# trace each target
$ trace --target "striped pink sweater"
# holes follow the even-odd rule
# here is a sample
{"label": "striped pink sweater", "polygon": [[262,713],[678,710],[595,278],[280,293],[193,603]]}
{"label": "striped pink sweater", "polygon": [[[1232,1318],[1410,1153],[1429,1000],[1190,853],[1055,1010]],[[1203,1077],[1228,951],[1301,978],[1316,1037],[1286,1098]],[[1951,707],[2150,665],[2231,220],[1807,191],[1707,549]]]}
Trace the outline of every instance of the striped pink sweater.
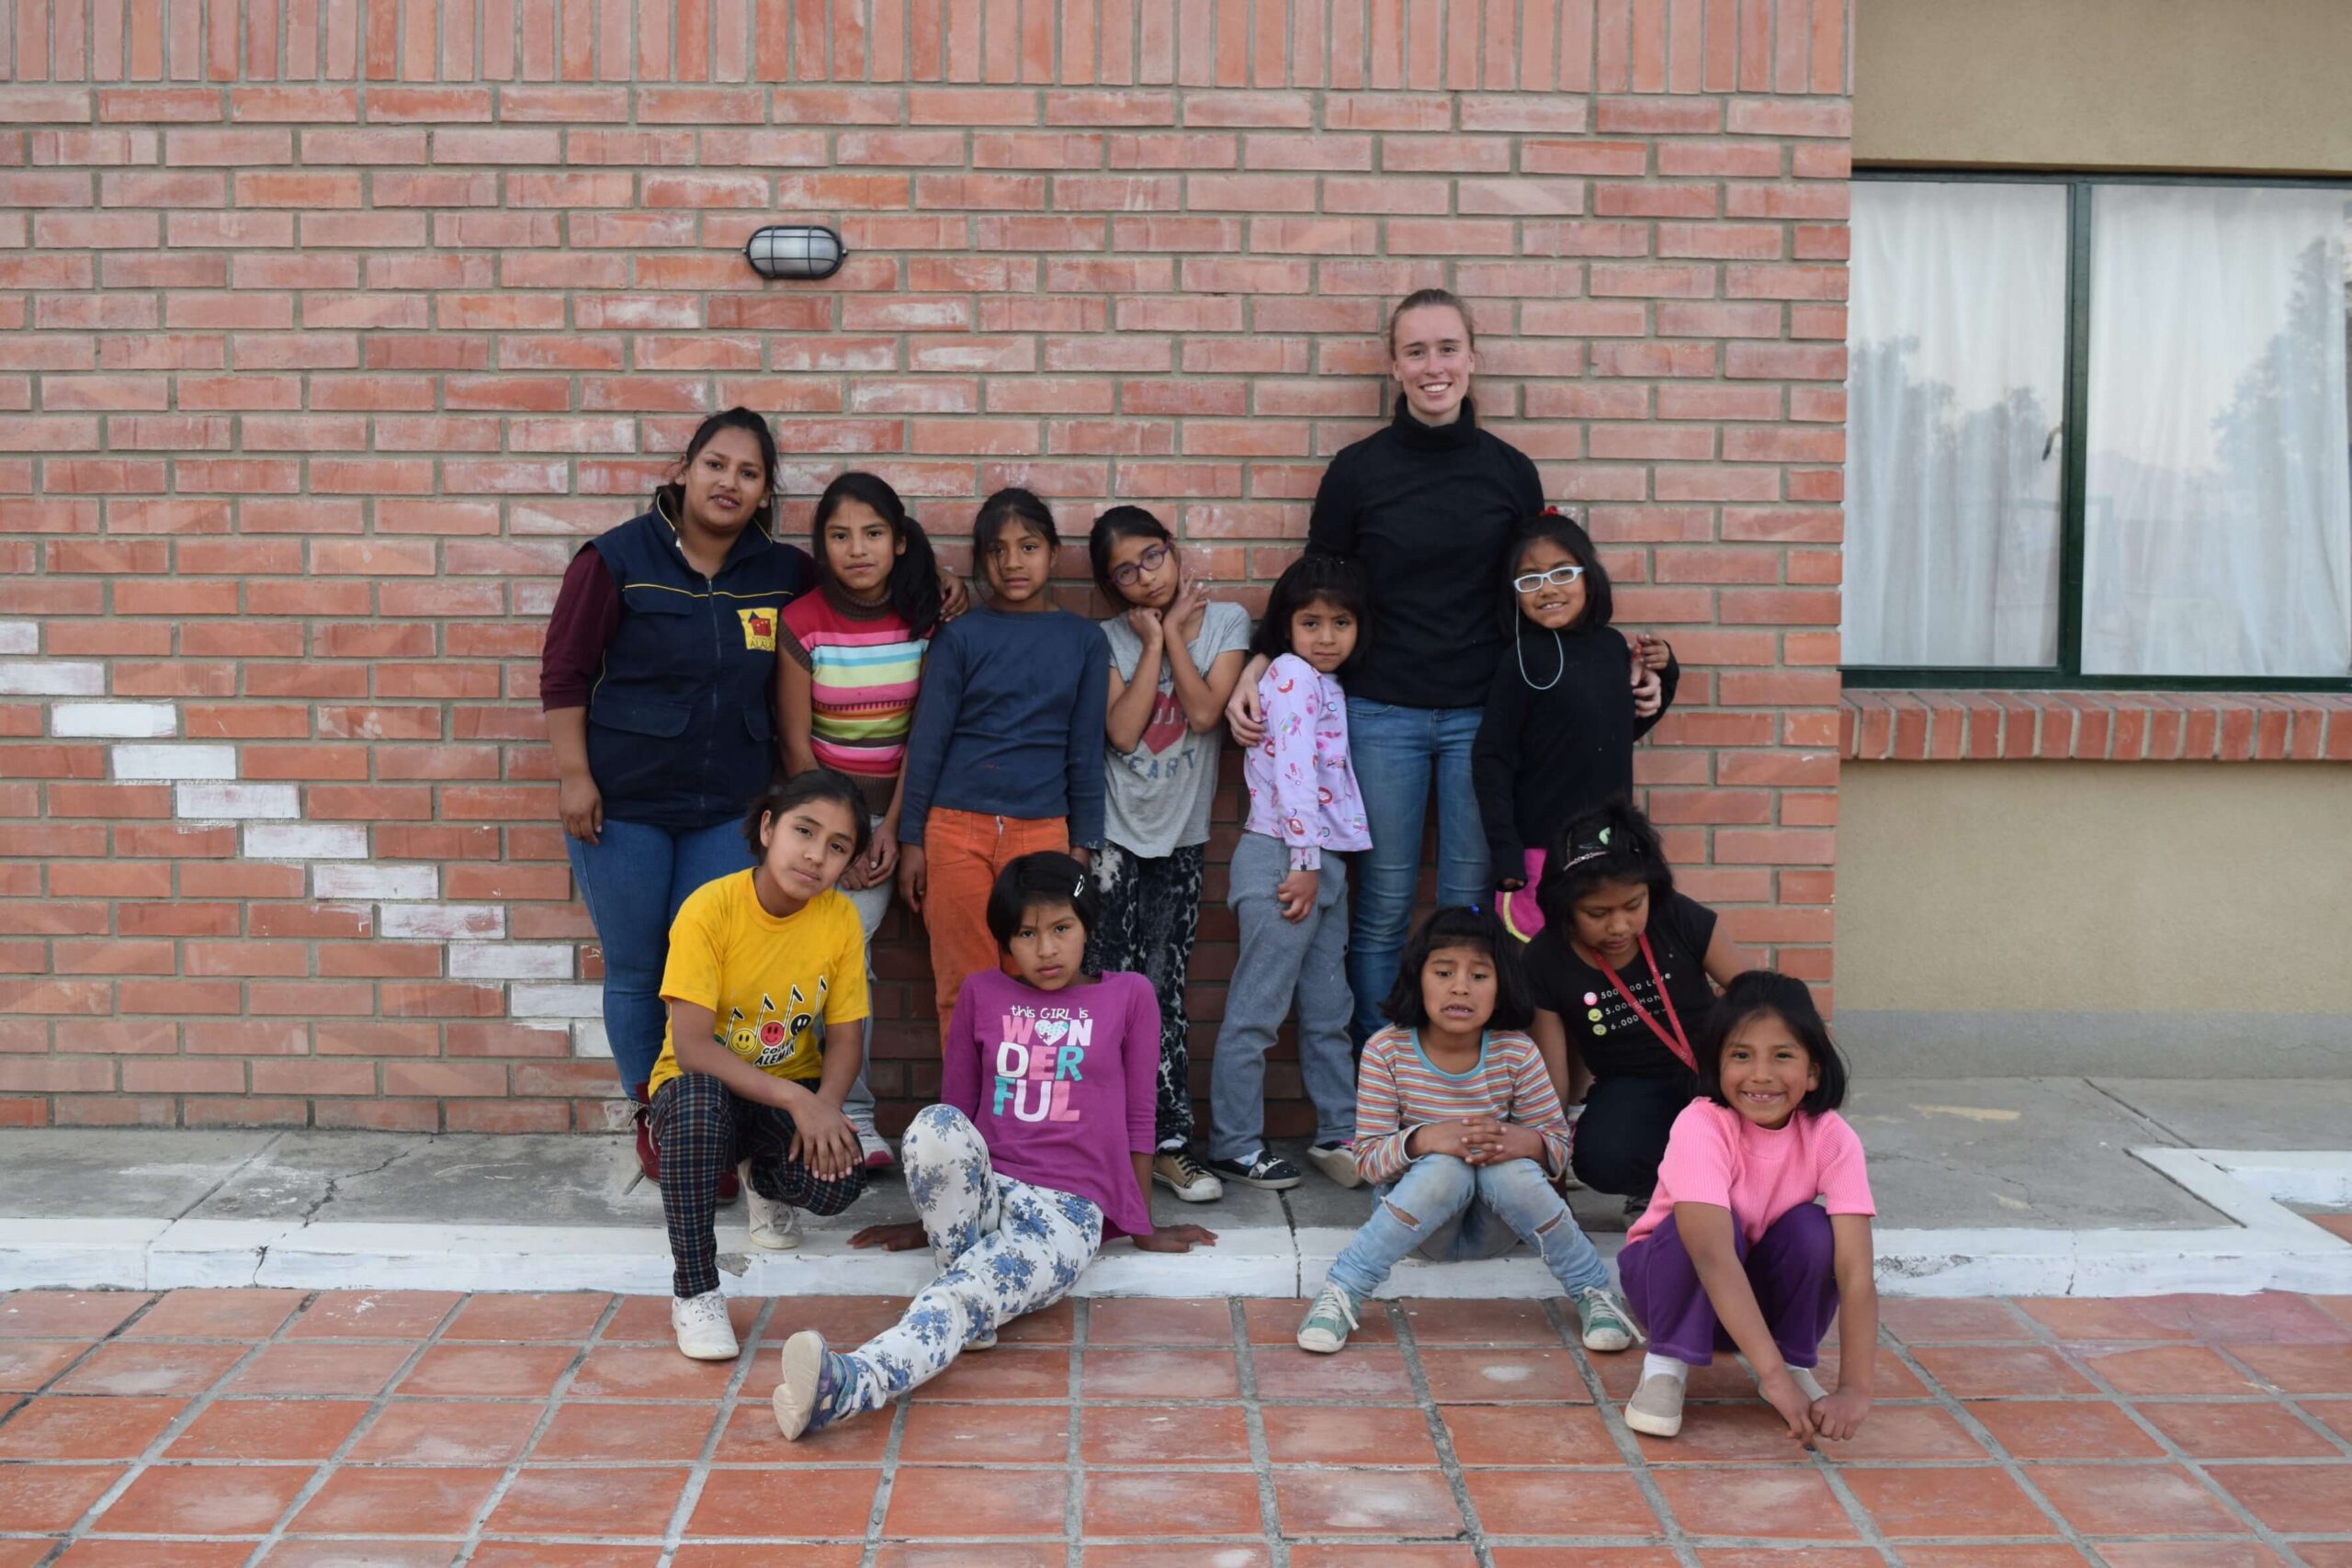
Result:
{"label": "striped pink sweater", "polygon": [[1368,1181],[1392,1183],[1413,1163],[1405,1147],[1411,1130],[1423,1124],[1477,1116],[1517,1122],[1535,1131],[1543,1139],[1544,1169],[1555,1176],[1568,1167],[1571,1133],[1534,1043],[1524,1032],[1487,1031],[1476,1066],[1460,1077],[1442,1073],[1430,1065],[1412,1030],[1393,1025],[1375,1033],[1365,1043],[1360,1064],[1355,1150],[1358,1168]]}

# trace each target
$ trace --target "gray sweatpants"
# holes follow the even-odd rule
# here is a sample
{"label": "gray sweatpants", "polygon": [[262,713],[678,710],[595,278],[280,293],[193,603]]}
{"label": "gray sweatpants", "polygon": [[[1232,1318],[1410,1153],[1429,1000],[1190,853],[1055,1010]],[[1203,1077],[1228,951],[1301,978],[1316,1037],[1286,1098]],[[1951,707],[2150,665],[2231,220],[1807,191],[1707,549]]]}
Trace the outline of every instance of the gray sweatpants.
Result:
{"label": "gray sweatpants", "polygon": [[1351,1142],[1355,1129],[1355,1072],[1348,1025],[1353,1006],[1344,963],[1349,917],[1344,863],[1335,854],[1323,855],[1315,905],[1303,920],[1283,919],[1275,898],[1275,887],[1289,871],[1287,848],[1272,837],[1245,831],[1230,858],[1227,901],[1239,920],[1239,944],[1212,1064],[1210,1156],[1239,1160],[1262,1148],[1264,1133],[1264,1058],[1295,1001],[1298,1047],[1306,1089],[1317,1111],[1318,1143]]}

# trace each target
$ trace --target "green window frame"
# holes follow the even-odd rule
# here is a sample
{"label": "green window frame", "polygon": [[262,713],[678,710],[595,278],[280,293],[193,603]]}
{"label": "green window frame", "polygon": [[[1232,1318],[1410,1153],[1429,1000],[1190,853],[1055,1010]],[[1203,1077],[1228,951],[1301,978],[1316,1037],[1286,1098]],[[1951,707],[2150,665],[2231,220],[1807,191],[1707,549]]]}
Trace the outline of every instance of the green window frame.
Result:
{"label": "green window frame", "polygon": [[2098,174],[1875,167],[1853,171],[1854,180],[2060,185],[2066,187],[2065,340],[2059,521],[2058,662],[2052,665],[2004,667],[1841,665],[1842,684],[1850,689],[1984,689],[2281,692],[2352,693],[2352,676],[2253,676],[2107,674],[2083,671],[2081,658],[2091,311],[2090,292],[2093,191],[2098,186],[2161,185],[2323,188],[2352,193],[2352,179],[2254,175]]}

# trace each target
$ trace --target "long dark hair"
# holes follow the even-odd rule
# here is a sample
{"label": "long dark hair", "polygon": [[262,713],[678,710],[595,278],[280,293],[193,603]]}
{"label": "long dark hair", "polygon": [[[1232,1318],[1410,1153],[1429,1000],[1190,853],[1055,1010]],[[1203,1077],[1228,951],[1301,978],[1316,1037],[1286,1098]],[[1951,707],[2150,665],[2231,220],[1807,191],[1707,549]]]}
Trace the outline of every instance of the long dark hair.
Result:
{"label": "long dark hair", "polygon": [[[764,536],[773,540],[777,536],[776,522],[779,452],[773,432],[763,415],[740,405],[707,416],[695,429],[677,464],[681,475],[715,436],[724,430],[741,429],[752,434],[759,447],[766,478],[765,492],[753,519]],[[652,494],[652,508],[675,525],[683,519],[684,486],[681,479],[673,479],[658,485]]]}
{"label": "long dark hair", "polygon": [[1574,516],[1548,507],[1541,513],[1521,521],[1515,529],[1505,555],[1506,570],[1501,607],[1506,630],[1515,630],[1521,615],[1513,581],[1521,572],[1521,559],[1532,543],[1543,540],[1553,542],[1582,568],[1586,600],[1582,612],[1565,630],[1573,633],[1609,626],[1613,612],[1613,595],[1609,577],[1588,531]]}
{"label": "long dark hair", "polygon": [[839,594],[823,541],[826,525],[844,501],[854,501],[865,506],[888,525],[895,544],[901,547],[892,562],[884,588],[890,607],[916,637],[928,637],[939,620],[941,584],[934,553],[925,532],[908,512],[895,489],[874,473],[851,469],[836,477],[820,494],[813,513],[811,546],[817,579],[821,587]]}
{"label": "long dark hair", "polygon": [[1747,1021],[1764,1012],[1776,1016],[1806,1052],[1819,1071],[1819,1083],[1803,1098],[1801,1111],[1817,1116],[1840,1108],[1848,1089],[1848,1069],[1804,980],[1767,970],[1751,970],[1736,976],[1706,1014],[1692,1042],[1702,1093],[1716,1103],[1729,1106],[1721,1086],[1721,1058],[1732,1035]]}
{"label": "long dark hair", "polygon": [[1537,902],[1548,926],[1556,929],[1564,939],[1573,931],[1574,905],[1597,888],[1611,884],[1643,883],[1650,888],[1652,914],[1674,895],[1673,876],[1657,833],[1639,809],[1620,798],[1574,818],[1547,851],[1545,870],[1537,888]]}

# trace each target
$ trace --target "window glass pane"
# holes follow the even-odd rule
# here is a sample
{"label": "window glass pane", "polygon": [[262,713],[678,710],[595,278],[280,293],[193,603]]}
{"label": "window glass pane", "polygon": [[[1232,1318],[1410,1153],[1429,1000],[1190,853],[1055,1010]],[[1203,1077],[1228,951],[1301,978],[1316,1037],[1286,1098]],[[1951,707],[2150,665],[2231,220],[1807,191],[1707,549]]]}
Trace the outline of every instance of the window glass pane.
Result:
{"label": "window glass pane", "polygon": [[2352,667],[2352,473],[2347,473],[2346,196],[2343,190],[2119,185],[2095,190],[2086,491],[2083,669],[2088,673],[2246,676],[2345,675]]}
{"label": "window glass pane", "polygon": [[2064,358],[2066,190],[2058,185],[1864,181],[1853,186],[1843,659],[1848,665],[2045,666],[2055,664]]}

